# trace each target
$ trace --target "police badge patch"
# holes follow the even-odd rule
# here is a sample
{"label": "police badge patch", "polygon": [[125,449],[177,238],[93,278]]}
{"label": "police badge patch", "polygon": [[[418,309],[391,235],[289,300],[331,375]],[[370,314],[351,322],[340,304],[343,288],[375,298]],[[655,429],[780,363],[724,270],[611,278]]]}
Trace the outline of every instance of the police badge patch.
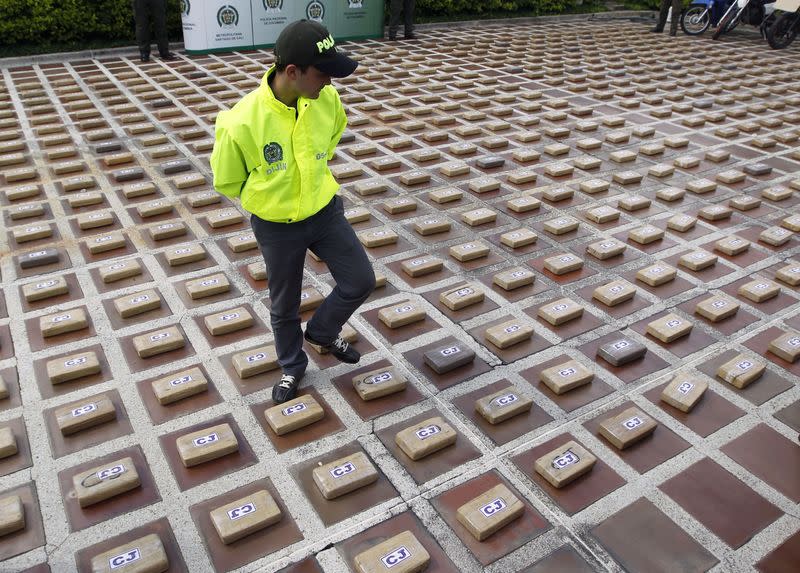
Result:
{"label": "police badge patch", "polygon": [[262,0],[265,8],[267,12],[281,12],[283,5],[283,0]]}
{"label": "police badge patch", "polygon": [[265,160],[269,163],[275,163],[283,160],[283,153],[282,148],[279,144],[275,142],[271,142],[263,147],[263,153]]}
{"label": "police badge patch", "polygon": [[313,0],[306,6],[306,17],[310,20],[321,22],[323,21],[325,12],[325,6],[318,0]]}

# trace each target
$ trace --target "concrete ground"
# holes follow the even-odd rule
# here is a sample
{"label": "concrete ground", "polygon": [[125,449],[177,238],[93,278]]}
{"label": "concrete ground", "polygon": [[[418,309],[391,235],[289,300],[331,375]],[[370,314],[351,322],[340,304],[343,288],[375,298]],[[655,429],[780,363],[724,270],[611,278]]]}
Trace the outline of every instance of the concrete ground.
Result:
{"label": "concrete ground", "polygon": [[[0,532],[20,527],[13,503],[23,506],[24,527],[0,537],[0,571],[51,571],[130,570],[209,571],[356,571],[356,556],[407,530],[415,536],[375,549],[371,571],[429,556],[428,571],[791,571],[800,555],[800,361],[791,336],[799,331],[800,73],[797,46],[776,53],[755,36],[738,30],[722,40],[648,34],[642,22],[580,18],[573,20],[426,27],[415,42],[368,41],[347,46],[361,61],[357,75],[337,83],[351,123],[331,165],[356,232],[385,231],[395,242],[366,249],[385,282],[351,320],[363,358],[355,369],[309,349],[310,366],[301,391],[322,406],[324,418],[280,437],[266,423],[275,369],[243,378],[235,368],[273,344],[260,257],[239,204],[215,200],[208,163],[216,114],[257,86],[272,57],[264,50],[141,63],[124,54],[17,62],[3,68],[0,95],[0,204],[5,232],[0,235],[0,374],[9,393],[0,406]],[[361,452],[378,480],[336,499],[326,501],[312,477],[315,467],[335,461],[341,466]],[[256,517],[221,516],[226,529],[263,518],[265,491],[278,504],[281,520],[226,546],[213,526],[210,511],[256,505]],[[523,514],[481,542],[457,518],[459,507],[502,484],[477,507],[502,499],[484,523],[497,525],[520,506]],[[431,426],[456,435],[455,443],[414,462],[395,442],[397,432]],[[182,466],[175,440],[208,435],[215,430],[224,446],[235,436],[236,450],[189,468]],[[398,393],[364,402],[354,390],[353,377],[390,368],[408,383]],[[595,462],[590,471],[562,488],[552,487],[534,468],[569,454]],[[542,370],[572,361],[593,375],[591,382],[558,395],[542,381]],[[679,375],[705,392],[688,414],[659,400],[665,386]],[[624,440],[655,423],[652,433],[621,451],[601,433],[600,424],[633,406]],[[530,407],[494,425],[475,410],[478,399],[505,394]],[[308,256],[305,321],[333,283],[325,265]],[[188,375],[207,382],[173,404],[160,404],[151,385]],[[439,375],[422,356],[445,345],[476,354],[470,363]],[[644,357],[617,367],[597,356],[599,347],[623,339],[646,348]],[[137,354],[137,336],[165,333],[183,346],[144,359]],[[720,366],[732,360],[765,371],[742,389],[719,377]],[[249,312],[253,323],[229,334],[210,334],[207,316]],[[439,299],[467,281],[484,299],[454,312]],[[425,313],[413,324],[389,329],[378,316],[406,303]],[[222,274],[230,289],[193,300],[186,282]],[[533,335],[503,349],[487,339],[487,329],[500,323]],[[634,297],[612,307],[592,297],[595,290],[619,279]],[[662,343],[647,327],[671,312],[671,328],[693,326],[687,335]],[[718,322],[697,314],[697,305],[712,297],[737,311]],[[82,508],[73,478],[87,488],[111,487],[115,496]],[[123,319],[118,304],[143,304],[142,292],[161,304]],[[509,290],[496,284],[509,269],[535,281]],[[451,248],[466,244],[481,246],[484,256],[462,262]],[[555,327],[540,315],[560,312],[563,303],[578,316]],[[140,483],[119,494],[117,484],[132,475],[132,463]],[[562,257],[583,262],[581,267],[556,275]],[[69,373],[95,358],[98,366],[69,381]],[[113,282],[107,275],[132,266],[140,272]],[[434,219],[443,225],[440,234],[420,233]],[[535,243],[508,246],[532,231]],[[667,278],[655,287],[641,270]],[[119,479],[101,472],[122,463]],[[412,277],[414,268],[429,265],[431,273]],[[75,330],[44,336],[60,324]],[[215,451],[199,442],[188,453]],[[433,200],[450,190],[451,202]]]}

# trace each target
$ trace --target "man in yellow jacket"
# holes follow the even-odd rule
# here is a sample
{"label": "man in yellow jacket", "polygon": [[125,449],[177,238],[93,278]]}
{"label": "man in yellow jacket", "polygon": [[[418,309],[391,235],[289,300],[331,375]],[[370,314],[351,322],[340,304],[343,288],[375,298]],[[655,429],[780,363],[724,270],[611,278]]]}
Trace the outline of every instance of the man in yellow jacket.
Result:
{"label": "man in yellow jacket", "polygon": [[[216,123],[216,136],[211,162],[216,190],[227,197],[239,198],[244,209],[251,213],[251,225],[266,263],[271,304],[270,315],[278,360],[284,376],[273,388],[273,400],[278,404],[294,398],[308,362],[303,346],[303,338],[324,348],[342,362],[357,363],[361,355],[340,336],[342,326],[375,288],[374,272],[363,248],[343,214],[342,198],[335,194],[339,187],[327,166],[346,126],[346,116],[338,93],[331,85],[331,77],[346,77],[355,71],[357,63],[336,49],[334,40],[325,27],[315,21],[301,20],[290,24],[282,31],[275,45],[275,65],[266,72],[259,88],[247,95],[230,110],[219,114]],[[299,310],[306,253],[309,249],[327,264],[337,284],[302,330]]]}

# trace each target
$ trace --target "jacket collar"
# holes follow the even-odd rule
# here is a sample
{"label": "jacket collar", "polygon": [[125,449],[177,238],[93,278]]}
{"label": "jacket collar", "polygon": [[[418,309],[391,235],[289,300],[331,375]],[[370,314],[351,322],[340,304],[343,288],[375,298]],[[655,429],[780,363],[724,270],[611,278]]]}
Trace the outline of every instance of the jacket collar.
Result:
{"label": "jacket collar", "polygon": [[276,98],[269,83],[269,77],[275,73],[275,65],[269,68],[262,78],[259,91],[266,103],[272,108],[282,112],[290,112],[295,114],[300,107],[301,102],[305,102],[306,98],[302,97],[298,98],[297,109],[288,106]]}

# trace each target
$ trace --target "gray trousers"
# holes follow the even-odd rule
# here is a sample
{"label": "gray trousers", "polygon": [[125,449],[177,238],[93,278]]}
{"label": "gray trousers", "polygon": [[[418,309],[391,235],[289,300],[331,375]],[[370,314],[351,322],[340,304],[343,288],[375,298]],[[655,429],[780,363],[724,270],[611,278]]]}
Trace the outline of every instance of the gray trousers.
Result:
{"label": "gray trousers", "polygon": [[306,251],[310,249],[326,263],[336,283],[333,290],[316,310],[306,327],[309,336],[317,342],[327,345],[337,338],[343,326],[360,305],[366,300],[375,288],[375,275],[364,249],[344,215],[342,199],[336,195],[329,204],[313,216],[295,223],[276,223],[263,220],[255,215],[251,216],[251,225],[267,266],[268,285],[271,304],[270,319],[279,363],[284,373],[300,377],[305,371],[309,359],[303,350],[303,338],[299,311]]}
{"label": "gray trousers", "polygon": [[136,37],[140,52],[149,55],[151,50],[150,20],[152,16],[153,31],[155,36],[155,40],[160,54],[165,56],[169,51],[166,20],[166,0],[132,0],[133,7],[136,26]]}
{"label": "gray trousers", "polygon": [[665,26],[670,6],[672,7],[672,16],[670,24],[670,28],[671,32],[676,32],[679,24],[681,11],[682,11],[682,0],[661,0],[661,4],[660,8],[659,17],[656,28],[662,31]]}
{"label": "gray trousers", "polygon": [[405,34],[409,34],[413,32],[413,28],[415,4],[415,0],[391,0],[390,7],[389,34],[392,35],[396,34],[401,18],[401,11],[403,17]]}

